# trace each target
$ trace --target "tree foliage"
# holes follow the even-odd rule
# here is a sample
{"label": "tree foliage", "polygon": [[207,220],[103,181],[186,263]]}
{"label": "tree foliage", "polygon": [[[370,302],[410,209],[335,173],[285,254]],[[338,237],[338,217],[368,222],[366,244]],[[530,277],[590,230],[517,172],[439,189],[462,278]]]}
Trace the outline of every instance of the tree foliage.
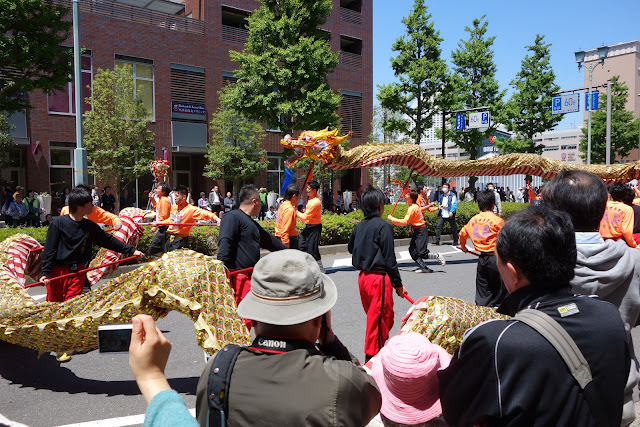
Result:
{"label": "tree foliage", "polygon": [[468,153],[472,161],[478,158],[478,149],[481,145],[483,140],[487,139],[496,129],[498,123],[495,119],[499,117],[503,108],[503,98],[507,90],[501,90],[496,75],[497,67],[494,61],[494,52],[492,48],[496,36],[486,37],[488,23],[483,15],[480,19],[473,19],[472,27],[465,27],[465,31],[469,34],[468,40],[460,40],[457,48],[452,54],[452,62],[453,66],[452,83],[456,109],[474,108],[488,106],[492,119],[491,126],[485,130],[473,129],[468,129],[464,131],[456,131],[455,126],[447,133],[447,137]]}
{"label": "tree foliage", "polygon": [[338,54],[332,51],[325,32],[318,27],[325,23],[332,7],[331,0],[262,0],[262,4],[248,19],[248,40],[242,52],[230,51],[230,58],[239,65],[234,75],[238,80],[223,96],[223,103],[248,118],[272,124],[279,123],[283,134],[293,130],[316,129],[337,125],[340,95],[330,88],[327,77],[338,64]]}
{"label": "tree foliage", "polygon": [[[634,120],[634,113],[625,109],[628,96],[628,88],[625,83],[620,81],[618,75],[611,78],[612,85],[611,114],[611,160],[627,157],[631,150],[638,147],[639,118]],[[607,95],[606,91],[601,91],[599,97],[599,110],[592,112],[591,157],[592,163],[604,163],[606,159],[606,149]],[[583,134],[580,144],[581,158],[587,158],[587,137],[588,129],[585,121],[585,126],[582,130]]]}
{"label": "tree foliage", "polygon": [[526,47],[529,53],[523,60],[521,64],[521,69],[510,83],[515,91],[505,106],[503,121],[508,130],[515,132],[515,137],[497,142],[497,146],[502,153],[522,152],[541,154],[543,145],[533,142],[534,135],[553,129],[558,122],[562,119],[561,115],[551,115],[551,100],[553,93],[561,89],[555,82],[555,74],[550,63],[550,44],[544,43],[544,36],[537,34],[534,44]]}
{"label": "tree foliage", "polygon": [[71,50],[60,47],[67,40],[72,23],[63,19],[70,9],[66,7],[48,0],[0,0],[0,111],[15,112],[29,107],[25,94],[37,89],[47,92],[64,89],[73,70],[71,66]]}
{"label": "tree foliage", "polygon": [[132,66],[128,65],[116,66],[115,70],[98,69],[93,81],[92,96],[86,99],[94,108],[84,115],[84,140],[89,162],[93,167],[92,172],[96,178],[115,187],[116,209],[119,209],[119,190],[121,186],[149,172],[149,165],[154,159],[154,134],[147,128],[150,121],[150,113],[141,99],[135,98]]}
{"label": "tree foliage", "polygon": [[238,191],[238,182],[250,180],[267,169],[266,152],[261,146],[265,133],[261,125],[244,117],[236,109],[221,107],[213,114],[210,122],[211,142],[208,146],[207,161],[203,175],[214,180],[221,179],[233,181],[235,186],[234,191]]}
{"label": "tree foliage", "polygon": [[391,49],[398,54],[390,61],[398,82],[379,86],[378,99],[382,107],[390,111],[400,113],[401,117],[394,117],[387,120],[383,126],[389,131],[398,131],[408,135],[417,145],[426,130],[432,127],[434,114],[444,106],[448,91],[447,84],[447,67],[445,61],[440,57],[441,51],[440,44],[443,40],[434,26],[424,0],[415,0],[410,14],[401,21],[406,26],[406,34],[395,41]]}
{"label": "tree foliage", "polygon": [[9,118],[4,114],[0,112],[0,166],[2,168],[11,166],[14,156],[16,148],[13,138],[10,134],[12,126],[9,122]]}

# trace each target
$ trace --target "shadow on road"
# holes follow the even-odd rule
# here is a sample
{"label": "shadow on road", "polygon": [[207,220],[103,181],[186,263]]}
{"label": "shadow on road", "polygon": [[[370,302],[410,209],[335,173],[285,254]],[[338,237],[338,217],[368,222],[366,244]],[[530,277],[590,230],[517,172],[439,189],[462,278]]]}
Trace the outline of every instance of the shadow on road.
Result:
{"label": "shadow on road", "polygon": [[[0,376],[14,384],[19,384],[23,387],[30,387],[36,389],[44,389],[57,392],[97,394],[104,394],[108,396],[123,395],[140,395],[139,390],[135,380],[123,381],[105,381],[81,378],[50,354],[45,354],[38,358],[36,351],[0,341]],[[195,395],[199,377],[169,379],[170,386],[179,393]],[[73,357],[84,357],[80,354]]]}

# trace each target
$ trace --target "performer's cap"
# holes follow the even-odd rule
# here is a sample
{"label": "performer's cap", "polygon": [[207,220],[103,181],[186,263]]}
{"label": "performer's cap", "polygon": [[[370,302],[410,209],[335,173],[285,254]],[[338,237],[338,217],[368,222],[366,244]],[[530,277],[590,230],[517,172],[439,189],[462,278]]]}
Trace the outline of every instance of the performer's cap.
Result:
{"label": "performer's cap", "polygon": [[309,254],[296,250],[289,249],[272,253],[259,260],[254,269],[251,281],[251,291],[238,306],[238,314],[244,318],[275,325],[293,325],[305,322],[327,313],[334,305],[337,299],[337,290],[333,281],[326,275],[321,272],[315,259]]}

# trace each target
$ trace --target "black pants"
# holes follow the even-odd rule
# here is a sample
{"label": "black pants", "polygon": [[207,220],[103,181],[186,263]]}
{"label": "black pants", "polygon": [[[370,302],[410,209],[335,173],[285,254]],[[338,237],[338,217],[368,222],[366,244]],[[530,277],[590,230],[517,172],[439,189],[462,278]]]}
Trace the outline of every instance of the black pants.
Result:
{"label": "black pants", "polygon": [[212,212],[216,213],[217,216],[218,214],[218,217],[222,207],[220,204],[212,204],[211,207]]}
{"label": "black pants", "polygon": [[476,294],[475,301],[476,305],[483,306],[494,307],[500,305],[506,296],[507,292],[501,279],[497,266],[496,258],[494,255],[480,254],[477,266],[476,285]]}
{"label": "black pants", "polygon": [[175,237],[171,234],[166,232],[167,227],[159,227],[159,228],[151,243],[148,251],[148,255],[156,255],[182,248],[188,247],[188,237]]}
{"label": "black pants", "polygon": [[258,219],[260,220],[264,220],[266,215],[267,208],[266,205],[261,205],[261,207],[260,211],[258,215]]}
{"label": "black pants", "polygon": [[412,258],[421,268],[425,269],[427,268],[426,263],[422,260],[427,258],[429,253],[428,247],[428,231],[427,227],[422,227],[420,228],[412,229],[412,235],[409,247],[409,253]]}
{"label": "black pants", "polygon": [[292,249],[299,249],[299,241],[298,236],[289,236],[289,248]]}
{"label": "black pants", "polygon": [[455,220],[455,212],[450,212],[449,217],[445,218],[439,215],[438,220],[436,231],[436,243],[439,243],[444,220],[445,221],[448,221],[450,225],[453,239],[453,244],[456,245],[458,244],[458,232]]}
{"label": "black pants", "polygon": [[319,244],[322,228],[322,224],[307,224],[302,232],[299,237],[299,249],[304,252],[306,252],[313,256],[316,261],[322,260],[319,251]]}

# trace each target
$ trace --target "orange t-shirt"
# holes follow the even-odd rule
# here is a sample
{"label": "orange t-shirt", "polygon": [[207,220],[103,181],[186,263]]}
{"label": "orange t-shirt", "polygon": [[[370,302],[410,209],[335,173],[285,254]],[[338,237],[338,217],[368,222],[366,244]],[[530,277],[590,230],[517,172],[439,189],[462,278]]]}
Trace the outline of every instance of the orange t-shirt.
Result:
{"label": "orange t-shirt", "polygon": [[[176,205],[172,205],[169,218],[157,223],[193,223],[199,220],[218,220],[218,216],[214,213],[201,209],[190,204],[186,204],[181,208]],[[187,237],[190,233],[193,226],[169,226],[167,232],[179,237]]]}
{"label": "orange t-shirt", "polygon": [[[92,211],[86,218],[97,224],[114,225],[121,222],[118,216],[107,211],[99,207],[94,206]],[[64,206],[61,210],[60,215],[69,215],[69,206]]]}
{"label": "orange t-shirt", "polygon": [[287,200],[282,203],[278,209],[275,225],[275,235],[280,238],[283,244],[290,247],[290,237],[299,235],[296,229],[296,209],[292,204],[290,200]]}
{"label": "orange t-shirt", "polygon": [[166,219],[170,217],[171,209],[171,204],[168,197],[162,196],[157,202],[155,207],[156,213],[156,221],[161,221]]}
{"label": "orange t-shirt", "polygon": [[304,213],[300,212],[297,212],[297,216],[307,224],[321,224],[321,203],[319,197],[315,197],[308,200],[306,209]]}
{"label": "orange t-shirt", "polygon": [[621,202],[613,201],[608,201],[604,215],[601,221],[599,231],[604,239],[617,239],[622,238],[630,247],[635,248],[637,245],[633,237],[634,213],[633,208]]}
{"label": "orange t-shirt", "polygon": [[392,217],[391,222],[395,225],[399,226],[403,226],[409,224],[414,227],[421,227],[425,225],[424,216],[421,210],[418,205],[414,203],[415,204],[410,205],[404,218],[402,219]]}
{"label": "orange t-shirt", "polygon": [[494,252],[498,234],[504,224],[504,220],[492,212],[485,211],[474,216],[470,220],[462,229],[459,233],[459,242],[463,248],[466,244],[467,239],[469,236],[476,250],[482,252]]}

